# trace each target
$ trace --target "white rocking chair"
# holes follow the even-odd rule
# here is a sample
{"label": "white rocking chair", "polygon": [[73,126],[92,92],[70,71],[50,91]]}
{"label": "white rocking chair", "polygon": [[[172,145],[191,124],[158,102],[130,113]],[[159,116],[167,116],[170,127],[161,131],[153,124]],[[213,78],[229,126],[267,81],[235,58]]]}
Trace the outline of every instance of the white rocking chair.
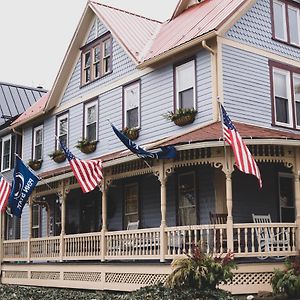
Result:
{"label": "white rocking chair", "polygon": [[[255,227],[255,231],[258,244],[258,251],[261,252],[268,253],[272,251],[281,251],[288,250],[289,245],[288,232],[284,229],[276,228],[275,231],[273,227]],[[258,215],[252,214],[253,222],[257,224],[268,224],[272,223],[270,214],[266,215]],[[258,259],[264,259],[268,258],[268,256],[259,256]],[[275,259],[284,259],[284,256],[276,256]]]}

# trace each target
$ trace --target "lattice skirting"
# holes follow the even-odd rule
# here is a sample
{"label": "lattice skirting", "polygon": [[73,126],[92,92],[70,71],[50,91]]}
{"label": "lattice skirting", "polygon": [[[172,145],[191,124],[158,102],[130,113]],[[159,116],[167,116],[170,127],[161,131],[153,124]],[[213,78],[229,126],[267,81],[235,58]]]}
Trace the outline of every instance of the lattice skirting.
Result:
{"label": "lattice skirting", "polygon": [[[104,290],[110,290],[131,291],[141,287],[154,284],[165,281],[168,275],[171,271],[170,265],[162,264],[103,264],[87,264],[83,265],[69,264],[57,264],[53,265],[41,264],[4,264],[2,267],[2,275],[1,279],[3,284],[16,284],[42,286],[64,287],[69,288]],[[260,290],[271,291],[270,282],[274,268],[281,268],[277,265],[249,264],[240,266],[235,274],[232,282],[219,287],[230,291],[235,294],[248,293],[255,293]]]}

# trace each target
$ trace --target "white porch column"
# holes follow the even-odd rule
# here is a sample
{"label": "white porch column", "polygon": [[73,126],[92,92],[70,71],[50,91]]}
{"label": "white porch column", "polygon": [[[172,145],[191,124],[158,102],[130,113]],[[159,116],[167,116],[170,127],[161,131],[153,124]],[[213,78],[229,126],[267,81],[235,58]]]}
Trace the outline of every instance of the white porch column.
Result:
{"label": "white porch column", "polygon": [[[4,249],[3,245],[4,239],[4,227],[5,229],[4,222],[5,218],[4,217],[4,213],[0,212],[0,276],[2,271],[2,266],[4,253]],[[1,280],[1,275],[0,278]]]}
{"label": "white porch column", "polygon": [[300,184],[299,180],[300,168],[300,149],[296,149],[296,153],[295,157],[296,163],[295,163],[294,182],[295,198],[296,218],[295,222],[297,226],[296,237],[296,246],[299,251],[300,249],[300,188],[299,184]]}
{"label": "white porch column", "polygon": [[233,239],[233,226],[232,207],[232,176],[231,178],[232,173],[230,169],[226,173],[226,197],[227,215],[227,248],[228,252],[229,250],[233,251],[234,250]]}
{"label": "white porch column", "polygon": [[32,236],[32,205],[33,201],[32,200],[32,196],[30,196],[28,201],[29,207],[29,230],[28,239],[28,243],[27,248],[28,246],[27,258],[27,262],[30,262],[31,250],[31,243],[30,243]]}
{"label": "white porch column", "polygon": [[107,231],[107,184],[103,178],[103,183],[101,187],[102,197],[102,220],[101,239],[101,261],[105,261],[106,251],[106,241],[105,234]]}
{"label": "white porch column", "polygon": [[65,186],[63,183],[62,192],[63,193],[59,193],[59,201],[61,204],[61,224],[60,243],[60,262],[64,261],[63,260],[64,254],[64,240],[65,232],[66,214],[66,199],[69,191],[65,190]]}

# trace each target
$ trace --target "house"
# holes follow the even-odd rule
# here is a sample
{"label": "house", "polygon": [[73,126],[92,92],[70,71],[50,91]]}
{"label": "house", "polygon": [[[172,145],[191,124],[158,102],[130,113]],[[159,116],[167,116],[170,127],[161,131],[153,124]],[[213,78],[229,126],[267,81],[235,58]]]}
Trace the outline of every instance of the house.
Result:
{"label": "house", "polygon": [[[25,111],[47,92],[41,87],[34,88],[10,83],[0,82],[0,108],[1,112],[0,121],[0,164],[1,174],[7,181],[11,182],[13,176],[13,172],[15,160],[15,153],[21,156],[22,142],[22,134],[16,130],[12,130],[9,126],[15,120]],[[4,236],[8,240],[20,239],[20,219],[15,217],[11,217],[6,220]]]}
{"label": "house", "polygon": [[[14,284],[120,290],[132,290],[141,286],[163,281],[170,272],[170,261],[191,251],[194,244],[200,242],[208,253],[220,254],[232,249],[239,266],[232,283],[222,287],[237,294],[271,289],[269,282],[274,268],[282,266],[282,258],[296,255],[300,239],[300,189],[299,182],[300,160],[300,87],[300,66],[299,1],[277,0],[180,0],[170,20],[163,23],[92,1],[88,2],[50,93],[39,107],[27,111],[11,124],[11,128],[23,133],[22,157],[24,161],[35,158],[43,161],[37,172],[42,179],[24,210],[21,220],[21,239],[3,241],[2,268],[2,282]],[[66,144],[75,156],[84,159],[102,159],[104,176],[101,187],[88,194],[82,193],[66,161],[55,162],[49,156],[59,145],[55,135]],[[262,190],[254,176],[244,174],[235,168],[232,150],[224,145],[218,107],[218,99],[222,102],[259,166],[263,183]],[[177,159],[143,161],[127,151],[114,134],[107,119],[120,129],[138,128],[137,143],[149,149],[157,149],[162,146],[175,145],[177,152]],[[163,114],[181,108],[195,108],[198,114],[187,124],[179,126],[163,118]],[[91,153],[83,153],[75,146],[82,138],[98,142]],[[226,223],[213,222],[212,213],[227,215]],[[259,224],[255,223],[253,216],[269,216]],[[43,132],[43,143],[37,141],[37,132]],[[36,157],[37,147],[41,156]]]}

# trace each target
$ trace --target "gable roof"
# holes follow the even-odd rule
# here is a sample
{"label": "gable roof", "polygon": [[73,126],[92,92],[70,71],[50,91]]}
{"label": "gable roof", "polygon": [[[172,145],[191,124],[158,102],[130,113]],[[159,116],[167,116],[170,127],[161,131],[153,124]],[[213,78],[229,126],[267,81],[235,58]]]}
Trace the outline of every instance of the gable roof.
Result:
{"label": "gable roof", "polygon": [[141,62],[141,57],[147,47],[147,45],[153,38],[155,34],[161,27],[161,22],[151,19],[135,14],[120,9],[114,8],[94,1],[90,1],[90,6],[96,14],[106,26],[106,27],[110,29],[112,34],[118,41],[127,51],[136,63]]}
{"label": "gable roof", "polygon": [[226,20],[240,8],[244,4],[249,0],[207,0],[197,4],[196,4],[188,8],[175,18],[163,24],[152,45],[144,59],[146,61],[158,56],[170,50],[204,35],[218,30]]}
{"label": "gable roof", "polygon": [[46,93],[46,89],[30,87],[8,83],[0,82],[0,126],[6,124],[10,124],[12,120],[16,117],[21,114],[26,110]]}

